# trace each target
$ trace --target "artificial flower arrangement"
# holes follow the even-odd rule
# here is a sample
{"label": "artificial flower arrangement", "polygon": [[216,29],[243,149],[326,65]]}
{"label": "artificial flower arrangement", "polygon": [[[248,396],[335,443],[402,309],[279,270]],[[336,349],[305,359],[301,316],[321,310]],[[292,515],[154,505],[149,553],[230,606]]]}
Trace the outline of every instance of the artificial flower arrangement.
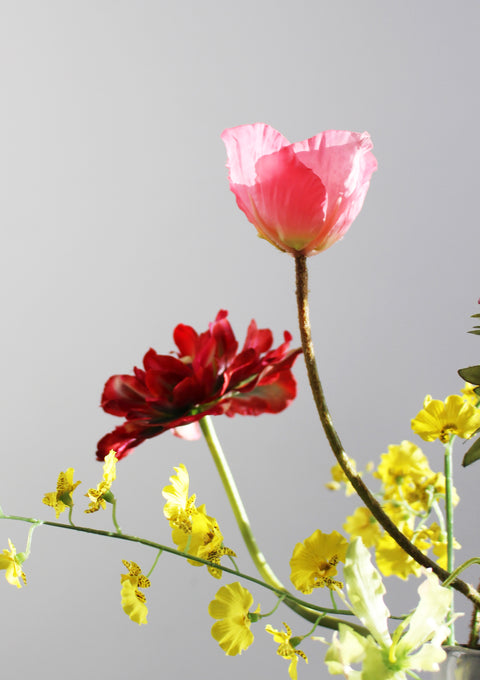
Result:
{"label": "artificial flower arrangement", "polygon": [[[239,206],[261,237],[295,259],[297,305],[302,348],[291,348],[292,335],[285,331],[283,343],[273,349],[273,333],[250,322],[241,350],[223,309],[201,334],[188,325],[177,325],[173,334],[177,352],[162,355],[150,348],[133,374],[112,376],[105,384],[101,402],[104,411],[125,420],[97,443],[97,459],[103,462],[103,479],[87,492],[87,514],[112,506],[113,533],[74,524],[72,516],[78,486],[73,467],[59,473],[56,490],[45,494],[42,501],[55,511],[55,522],[1,513],[0,518],[30,523],[25,551],[18,552],[9,538],[0,560],[8,583],[18,588],[27,583],[23,565],[30,553],[32,533],[39,524],[92,533],[149,546],[157,553],[146,575],[134,560],[123,560],[125,571],[120,577],[122,609],[136,625],[147,624],[146,590],[150,587],[150,577],[162,552],[177,554],[196,567],[204,566],[211,577],[226,579],[207,609],[213,620],[212,636],[229,657],[248,650],[258,629],[270,634],[292,680],[297,678],[299,660],[309,662],[302,645],[325,643],[328,672],[355,680],[418,678],[417,671],[437,671],[445,658],[444,643],[454,644],[452,588],[466,596],[474,605],[469,648],[478,648],[480,592],[459,577],[465,567],[480,560],[474,557],[454,570],[453,550],[460,547],[453,536],[453,509],[458,500],[452,481],[452,447],[456,438],[470,439],[480,428],[480,365],[459,370],[467,384],[461,394],[448,396],[444,402],[427,396],[423,408],[412,421],[412,430],[427,442],[438,440],[445,446],[444,473],[432,470],[422,450],[409,440],[390,446],[379,462],[358,473],[354,460],[347,455],[331,419],[317,369],[309,322],[307,258],[325,250],[343,237],[362,207],[376,163],[369,134],[330,130],[293,145],[267,124],[253,124],[226,130],[222,136],[227,149],[230,187]],[[260,552],[239,493],[213,426],[212,415],[253,416],[284,411],[297,395],[292,368],[302,352],[319,417],[336,461],[328,488],[358,494],[363,503],[342,525],[348,538],[338,531],[327,534],[320,528],[293,547],[290,561],[292,590],[280,582]],[[118,462],[146,441],[168,430],[187,440],[204,435],[244,540],[260,578],[238,568],[234,550],[226,545],[218,522],[191,493],[189,473],[181,462],[163,490],[165,517],[171,528],[173,547],[122,532],[116,517],[116,499],[112,490]],[[385,590],[381,574],[405,579],[412,574],[420,578],[418,606],[393,627],[383,597]],[[282,603],[305,620],[306,627],[295,621],[295,631],[285,622],[283,630],[257,625]],[[277,598],[275,609],[263,614],[247,588],[249,581],[262,586]],[[332,596],[328,606],[317,605],[305,598],[320,587]],[[480,438],[466,452],[464,466],[480,458]],[[335,631],[329,642],[319,632],[321,627]],[[377,489],[373,493],[363,480],[370,474]],[[68,524],[57,521],[67,511]]]}

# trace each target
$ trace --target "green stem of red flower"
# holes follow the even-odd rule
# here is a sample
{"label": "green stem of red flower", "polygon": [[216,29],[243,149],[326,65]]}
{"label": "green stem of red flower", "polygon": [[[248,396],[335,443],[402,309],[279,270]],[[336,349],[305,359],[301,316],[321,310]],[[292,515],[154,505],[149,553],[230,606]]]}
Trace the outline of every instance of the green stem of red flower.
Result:
{"label": "green stem of red flower", "polygon": [[[305,255],[298,253],[295,256],[296,284],[296,291],[299,325],[304,356],[309,380],[317,411],[327,439],[338,463],[364,504],[383,528],[396,542],[399,546],[419,564],[430,569],[444,582],[450,574],[429,558],[410,542],[383,510],[361,478],[355,471],[349,458],[344,449],[329,412],[321,382],[319,377],[311,333],[308,298],[308,273]],[[472,586],[456,578],[451,585],[477,605],[480,605],[480,593]]]}
{"label": "green stem of red flower", "polygon": [[[288,591],[275,574],[267,562],[256,541],[244,506],[233,476],[209,416],[205,416],[199,422],[201,429],[206,441],[233,511],[236,521],[250,555],[258,571],[267,583],[288,595]],[[319,615],[311,609],[285,598],[285,604],[294,611],[307,620],[314,622]],[[341,621],[328,617],[324,617],[321,624],[328,628],[332,625],[336,628]]]}

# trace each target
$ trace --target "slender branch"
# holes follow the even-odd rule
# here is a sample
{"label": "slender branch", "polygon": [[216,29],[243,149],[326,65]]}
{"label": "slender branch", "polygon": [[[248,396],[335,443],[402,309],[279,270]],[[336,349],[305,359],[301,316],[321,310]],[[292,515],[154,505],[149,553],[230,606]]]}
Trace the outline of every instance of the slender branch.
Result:
{"label": "slender branch", "polygon": [[[308,277],[306,257],[300,254],[295,254],[296,280],[296,290],[299,324],[303,350],[309,380],[315,403],[326,437],[335,456],[344,473],[365,505],[380,524],[399,546],[419,564],[430,569],[444,582],[449,576],[449,572],[441,568],[407,539],[381,507],[354,469],[345,451],[333,424],[325,398],[317,367],[310,327],[308,297]],[[452,586],[477,605],[480,605],[480,594],[475,588],[459,579],[455,579]]]}
{"label": "slender branch", "polygon": [[[227,495],[236,520],[249,553],[257,569],[266,582],[282,593],[286,593],[285,604],[299,615],[313,623],[318,617],[309,603],[298,604],[298,600],[292,600],[288,591],[275,574],[267,562],[257,543],[252,531],[248,517],[236,484],[209,416],[205,416],[199,422],[201,428]],[[334,629],[338,629],[338,624],[342,622],[332,617],[323,617],[320,625]],[[367,633],[366,629],[362,628],[362,634]]]}
{"label": "slender branch", "polygon": [[[210,566],[232,575],[254,583],[272,592],[283,600],[295,611],[299,610],[311,613],[315,621],[318,617],[318,613],[335,613],[340,615],[351,616],[351,612],[347,610],[333,610],[329,608],[317,606],[309,603],[280,588],[249,575],[199,557],[153,541],[139,537],[121,533],[62,523],[15,515],[7,515],[0,510],[0,519],[26,522],[37,526],[42,525],[97,535],[137,543],[187,559],[191,560],[203,565]],[[346,624],[355,630],[360,634],[365,636],[369,634],[367,629],[352,622],[325,616],[321,620],[321,625],[337,631],[339,622]],[[157,555],[154,566],[159,556]]]}

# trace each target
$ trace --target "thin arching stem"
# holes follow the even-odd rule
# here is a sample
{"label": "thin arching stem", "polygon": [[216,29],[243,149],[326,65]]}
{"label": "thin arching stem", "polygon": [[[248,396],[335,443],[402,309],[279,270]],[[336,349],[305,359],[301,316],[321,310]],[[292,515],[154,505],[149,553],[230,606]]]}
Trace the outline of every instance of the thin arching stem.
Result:
{"label": "thin arching stem", "polygon": [[[449,576],[449,572],[441,568],[407,539],[385,512],[355,471],[349,458],[344,449],[329,412],[317,367],[310,326],[308,296],[308,273],[305,255],[297,254],[295,258],[296,282],[296,291],[299,325],[304,356],[309,380],[317,411],[327,439],[338,463],[364,504],[383,528],[396,542],[399,546],[419,564],[430,569],[444,582]],[[478,606],[480,603],[480,594],[474,587],[457,578],[452,582],[452,587],[463,594]]]}
{"label": "thin arching stem", "polygon": [[174,555],[217,569],[234,576],[256,584],[272,592],[283,600],[292,610],[296,611],[306,619],[315,622],[321,614],[321,625],[332,630],[337,630],[340,623],[345,623],[363,636],[367,636],[369,632],[366,628],[351,621],[347,621],[329,616],[323,616],[324,612],[350,616],[352,612],[345,610],[339,610],[335,612],[329,608],[316,606],[298,598],[281,587],[277,587],[269,583],[247,574],[204,559],[162,544],[141,537],[76,525],[44,520],[22,516],[5,514],[0,507],[0,519],[19,521],[38,526],[43,525],[106,537],[113,538],[124,541],[138,543],[155,549],[160,552],[155,559],[154,567],[162,551]]}

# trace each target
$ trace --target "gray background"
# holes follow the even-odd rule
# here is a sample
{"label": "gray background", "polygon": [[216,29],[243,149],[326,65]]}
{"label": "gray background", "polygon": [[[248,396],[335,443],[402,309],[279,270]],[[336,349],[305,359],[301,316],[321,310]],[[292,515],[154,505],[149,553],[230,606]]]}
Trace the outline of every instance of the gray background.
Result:
{"label": "gray background", "polygon": [[[98,405],[104,381],[113,373],[129,372],[151,345],[164,354],[173,349],[172,330],[181,321],[201,330],[224,307],[241,342],[250,318],[274,330],[277,345],[284,329],[291,329],[298,344],[292,259],[259,240],[229,192],[221,132],[226,127],[257,121],[268,122],[294,142],[330,128],[371,132],[379,165],[360,216],[342,242],[310,261],[313,330],[327,397],[346,448],[362,466],[405,438],[414,438],[409,425],[427,392],[440,399],[462,388],[456,369],[479,361],[479,339],[467,335],[480,291],[478,270],[479,6],[476,2],[357,0],[150,2],[65,1],[0,2],[0,116],[2,456],[0,503],[7,512],[49,518],[55,513],[41,504],[44,492],[54,490],[58,472],[73,465],[80,480],[76,521],[109,528],[108,513],[82,518],[82,493],[100,480],[101,466],[94,458],[96,440],[121,421],[103,413]],[[211,637],[207,605],[221,583],[175,557],[162,556],[148,592],[149,624],[138,628],[120,610],[121,558],[138,561],[147,572],[155,555],[144,547],[42,527],[34,535],[32,555],[25,565],[30,584],[19,591],[1,582],[2,673],[130,678],[150,673],[157,677],[287,677],[287,663],[275,655],[276,646],[258,623],[255,644],[239,658],[227,658]],[[309,395],[302,361],[294,366],[300,393],[292,407],[277,417],[215,419],[262,549],[283,581],[288,581],[292,547],[316,530],[338,530],[356,502],[323,489],[334,460],[324,440]],[[119,521],[127,531],[170,543],[161,494],[174,465],[184,462],[190,471],[192,492],[219,518],[226,544],[237,549],[241,568],[254,573],[204,443],[184,443],[167,434],[146,443],[118,466]],[[461,445],[456,445],[456,484],[462,497],[456,531],[465,558],[477,553],[477,480],[480,468],[460,469]],[[300,679],[325,677],[323,645],[303,644],[311,664],[299,664]],[[414,603],[417,582],[390,579],[392,610]],[[28,526],[3,522],[0,542],[4,548],[9,536],[21,551]],[[300,635],[308,627],[284,609],[269,621],[278,628],[285,618]],[[424,446],[433,466],[443,464],[439,443]],[[254,590],[265,612],[274,605],[270,595]],[[316,592],[315,602],[328,602],[327,592]]]}

